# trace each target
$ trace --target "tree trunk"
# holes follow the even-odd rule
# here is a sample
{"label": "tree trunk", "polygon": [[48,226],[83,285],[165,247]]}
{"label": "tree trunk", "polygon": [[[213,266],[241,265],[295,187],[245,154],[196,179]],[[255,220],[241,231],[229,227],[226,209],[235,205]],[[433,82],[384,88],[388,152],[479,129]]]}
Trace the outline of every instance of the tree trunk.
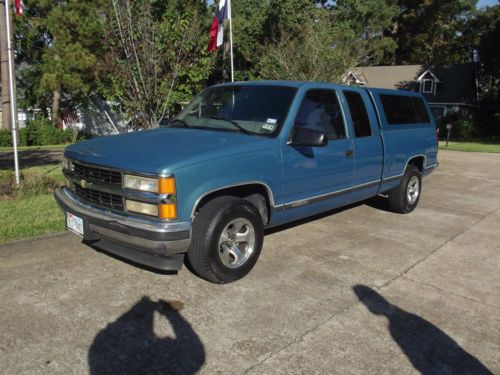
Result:
{"label": "tree trunk", "polygon": [[53,91],[53,99],[51,111],[51,117],[52,123],[55,127],[59,127],[59,121],[60,117],[59,115],[61,95],[60,88],[59,88]]}
{"label": "tree trunk", "polygon": [[0,62],[1,80],[1,93],[2,117],[1,128],[6,129],[10,129],[10,125],[11,120],[10,115],[10,107],[9,84],[8,58],[7,47],[7,34],[5,20],[5,4],[3,0],[0,4],[0,56],[1,64]]}

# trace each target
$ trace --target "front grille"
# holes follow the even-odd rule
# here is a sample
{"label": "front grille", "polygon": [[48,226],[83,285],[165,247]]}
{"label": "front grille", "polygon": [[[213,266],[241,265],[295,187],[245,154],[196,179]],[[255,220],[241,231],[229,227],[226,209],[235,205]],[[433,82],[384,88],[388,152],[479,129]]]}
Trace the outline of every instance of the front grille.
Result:
{"label": "front grille", "polygon": [[113,171],[99,168],[91,167],[74,162],[73,165],[73,171],[74,175],[89,182],[100,183],[111,185],[122,185],[122,176],[120,172]]}
{"label": "front grille", "polygon": [[76,194],[83,199],[95,205],[112,209],[122,211],[124,211],[123,201],[121,196],[109,193],[97,191],[92,189],[86,189],[76,184],[74,186]]}

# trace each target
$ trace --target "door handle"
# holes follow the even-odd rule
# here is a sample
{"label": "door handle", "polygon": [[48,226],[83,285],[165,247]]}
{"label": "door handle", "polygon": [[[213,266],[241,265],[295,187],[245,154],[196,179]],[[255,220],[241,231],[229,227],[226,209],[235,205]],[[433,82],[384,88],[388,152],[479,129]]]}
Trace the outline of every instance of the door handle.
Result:
{"label": "door handle", "polygon": [[348,158],[352,158],[354,155],[354,150],[352,149],[348,149],[350,150],[346,150],[345,155]]}

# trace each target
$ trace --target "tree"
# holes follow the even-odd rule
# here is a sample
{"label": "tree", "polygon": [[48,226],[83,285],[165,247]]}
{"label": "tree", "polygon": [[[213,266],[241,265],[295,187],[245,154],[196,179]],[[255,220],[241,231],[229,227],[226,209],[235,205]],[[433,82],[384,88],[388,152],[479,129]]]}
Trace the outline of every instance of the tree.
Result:
{"label": "tree", "polygon": [[205,5],[198,1],[112,0],[110,8],[105,12],[106,34],[106,62],[101,79],[101,91],[107,98],[115,100],[120,103],[123,109],[137,126],[149,128],[156,127],[162,118],[167,117],[178,109],[180,102],[188,100],[201,89],[213,67],[213,57],[207,52],[208,36],[208,19]]}
{"label": "tree", "polygon": [[266,0],[235,0],[232,4],[233,10],[233,36],[235,72],[236,79],[256,78],[255,65],[258,60],[257,55],[257,47],[266,39],[265,26],[269,12],[269,2]]}
{"label": "tree", "polygon": [[282,27],[278,32],[278,36],[269,40],[262,48],[262,54],[257,66],[260,78],[269,79],[304,80],[332,82],[339,82],[341,78],[349,68],[358,64],[365,54],[362,43],[356,37],[355,33],[332,15],[328,9],[322,8],[315,11],[310,19],[303,19],[299,28],[286,29]]}
{"label": "tree", "polygon": [[24,15],[18,22],[16,30],[17,48],[19,59],[27,63],[27,67],[23,72],[23,83],[26,104],[45,108],[50,107],[53,125],[58,125],[61,110],[60,106],[62,98],[67,101],[69,106],[76,102],[81,102],[95,87],[98,70],[100,53],[102,52],[102,25],[100,11],[102,5],[101,0],[60,1],[38,0],[32,0],[29,4]]}
{"label": "tree", "polygon": [[472,52],[463,33],[468,19],[473,15],[477,0],[398,0],[398,5],[400,9],[397,19],[397,30],[395,36],[398,47],[396,51],[396,64],[450,64],[471,61],[472,57]]}
{"label": "tree", "polygon": [[497,47],[500,40],[500,5],[487,8],[478,14],[475,23],[475,29],[479,37],[478,49],[482,72],[481,77],[481,83],[483,95],[492,98],[500,98],[500,91],[499,87],[500,81],[500,49]]}
{"label": "tree", "polygon": [[365,58],[360,62],[364,65],[375,65],[389,62],[393,59],[397,44],[392,35],[394,27],[394,20],[397,16],[399,10],[396,4],[396,0],[337,0],[335,8],[335,13],[342,23],[350,28],[364,45],[365,54]]}

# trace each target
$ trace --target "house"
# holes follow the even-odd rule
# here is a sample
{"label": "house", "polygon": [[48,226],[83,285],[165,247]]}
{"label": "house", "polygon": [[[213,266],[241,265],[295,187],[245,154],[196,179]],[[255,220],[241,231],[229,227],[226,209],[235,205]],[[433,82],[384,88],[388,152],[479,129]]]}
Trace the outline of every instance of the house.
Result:
{"label": "house", "polygon": [[408,90],[422,93],[427,100],[435,117],[440,118],[448,113],[459,111],[469,115],[472,110],[478,106],[478,89],[476,63],[461,64],[440,66],[430,65],[410,65],[388,66],[358,67],[351,70],[344,76],[344,83],[349,85]]}

